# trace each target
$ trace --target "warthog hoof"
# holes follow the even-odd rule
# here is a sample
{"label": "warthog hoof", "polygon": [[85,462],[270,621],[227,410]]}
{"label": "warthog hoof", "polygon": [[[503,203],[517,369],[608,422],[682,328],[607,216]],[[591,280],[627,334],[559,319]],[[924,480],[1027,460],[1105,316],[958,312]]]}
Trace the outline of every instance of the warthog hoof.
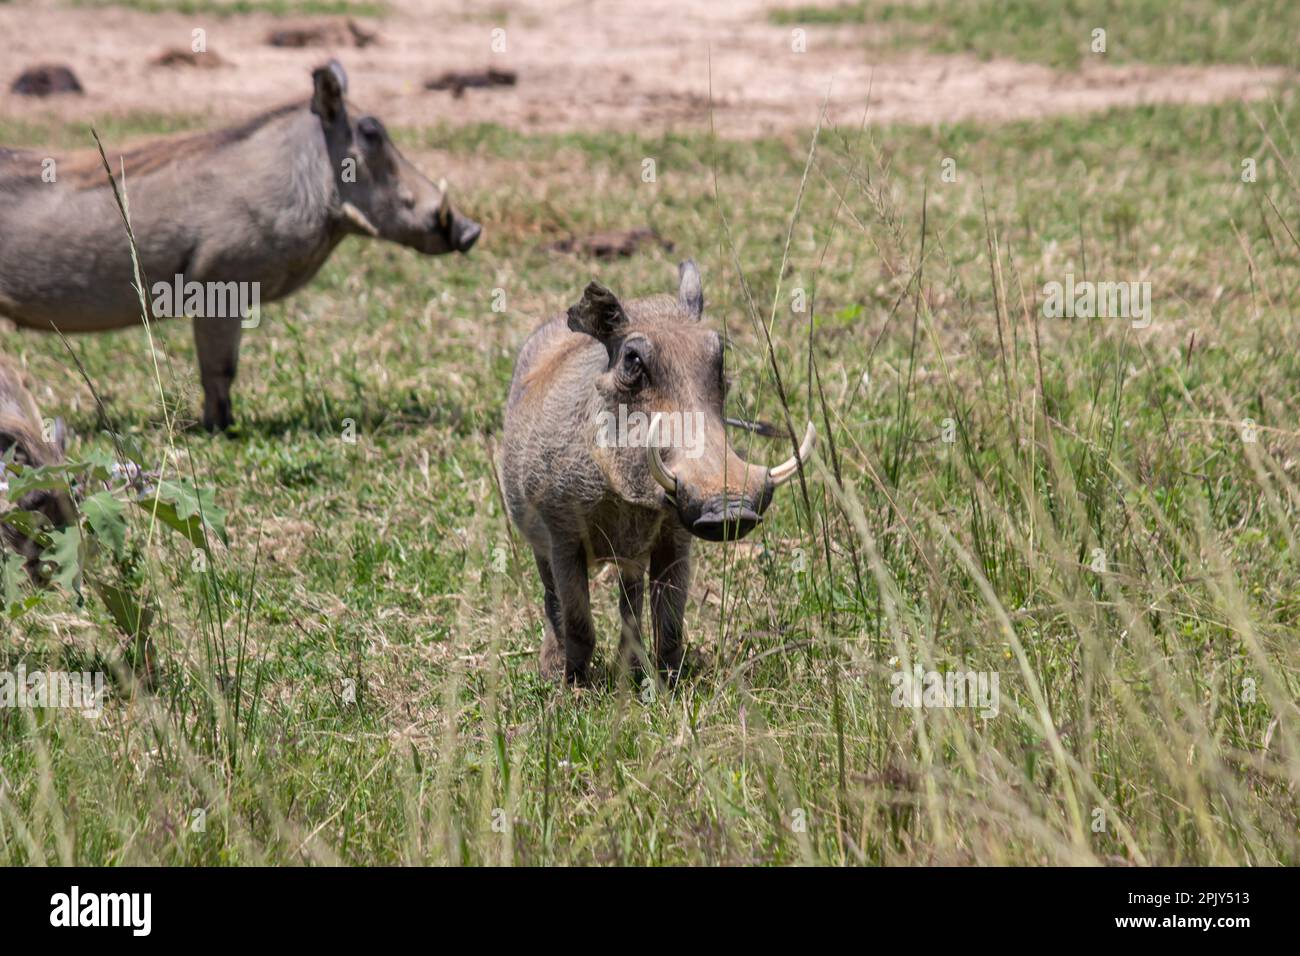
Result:
{"label": "warthog hoof", "polygon": [[540,654],[539,669],[542,677],[547,680],[555,682],[561,681],[565,675],[565,657],[563,651],[549,633],[542,646]]}
{"label": "warthog hoof", "polygon": [[228,398],[214,403],[210,407],[206,408],[203,417],[203,427],[210,433],[227,433],[235,426],[231,404]]}
{"label": "warthog hoof", "polygon": [[684,678],[688,678],[700,673],[706,668],[704,656],[697,649],[691,648],[679,652],[670,659],[662,659],[659,664],[659,675],[668,687],[673,687]]}

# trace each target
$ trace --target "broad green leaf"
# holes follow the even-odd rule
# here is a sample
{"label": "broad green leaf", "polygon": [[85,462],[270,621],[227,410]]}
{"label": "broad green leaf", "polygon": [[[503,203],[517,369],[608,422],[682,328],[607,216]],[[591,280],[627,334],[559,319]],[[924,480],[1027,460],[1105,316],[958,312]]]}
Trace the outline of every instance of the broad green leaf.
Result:
{"label": "broad green leaf", "polygon": [[156,612],[153,607],[140,602],[138,592],[110,583],[94,579],[92,584],[117,626],[125,636],[147,638]]}
{"label": "broad green leaf", "polygon": [[51,543],[41,555],[41,561],[52,562],[57,566],[50,580],[76,592],[82,567],[82,539],[79,526],[65,529],[54,529],[49,532]]}
{"label": "broad green leaf", "polygon": [[137,499],[136,503],[150,513],[155,513],[163,523],[183,534],[197,547],[206,547],[203,527],[206,519],[207,527],[218,536],[223,543],[227,543],[224,524],[226,511],[216,506],[211,489],[196,489],[187,481],[161,480],[152,493]]}
{"label": "broad green leaf", "polygon": [[81,505],[81,510],[97,539],[107,544],[111,549],[113,554],[120,557],[124,551],[126,543],[126,526],[123,503],[107,491],[101,491],[85,499]]}
{"label": "broad green leaf", "polygon": [[10,500],[17,501],[32,490],[69,490],[72,478],[79,466],[64,464],[35,467],[12,464],[6,465],[6,476],[9,486],[8,496]]}
{"label": "broad green leaf", "polygon": [[0,604],[11,611],[11,616],[15,616],[12,612],[21,599],[21,582],[27,579],[25,562],[21,556],[15,553],[7,553],[0,552]]}
{"label": "broad green leaf", "polygon": [[47,517],[40,513],[16,508],[0,513],[0,522],[10,526],[29,539],[35,539],[40,532],[50,524]]}

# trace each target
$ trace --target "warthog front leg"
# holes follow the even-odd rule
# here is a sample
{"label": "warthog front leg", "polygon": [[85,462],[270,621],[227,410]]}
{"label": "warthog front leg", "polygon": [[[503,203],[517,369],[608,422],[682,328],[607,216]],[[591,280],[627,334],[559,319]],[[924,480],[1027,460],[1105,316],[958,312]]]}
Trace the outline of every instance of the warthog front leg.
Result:
{"label": "warthog front leg", "polygon": [[683,657],[684,615],[690,580],[690,539],[681,533],[668,532],[661,537],[651,554],[650,574],[651,578],[651,608],[652,624],[655,635],[655,654],[658,667],[666,676],[673,677],[680,671]]}
{"label": "warthog front leg", "polygon": [[621,664],[635,674],[642,670],[644,651],[642,636],[642,616],[644,601],[645,577],[643,572],[622,572],[619,579],[619,606],[621,621],[619,652]]}
{"label": "warthog front leg", "polygon": [[230,395],[231,385],[236,376],[242,328],[240,318],[194,317],[193,322],[196,350],[204,396],[203,426],[209,431],[226,431],[233,423]]}
{"label": "warthog front leg", "polygon": [[581,545],[555,546],[550,561],[559,609],[560,626],[557,630],[560,644],[564,654],[563,674],[566,681],[585,684],[588,679],[588,666],[595,646],[595,635],[591,612],[587,562]]}

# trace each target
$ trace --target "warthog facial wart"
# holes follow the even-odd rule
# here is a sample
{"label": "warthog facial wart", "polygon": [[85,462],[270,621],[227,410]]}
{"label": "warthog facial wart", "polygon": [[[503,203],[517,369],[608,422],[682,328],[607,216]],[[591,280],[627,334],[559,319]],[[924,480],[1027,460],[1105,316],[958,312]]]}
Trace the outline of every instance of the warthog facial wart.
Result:
{"label": "warthog facial wart", "polygon": [[697,459],[704,453],[705,421],[703,411],[688,412],[674,411],[655,413],[660,421],[652,430],[652,415],[641,411],[628,411],[627,405],[621,403],[616,414],[604,409],[597,416],[597,446],[603,448],[648,448],[652,439],[656,440],[656,447],[682,449],[688,458]]}
{"label": "warthog facial wart", "polygon": [[1151,325],[1151,286],[1149,281],[1097,282],[1082,280],[1076,282],[1072,273],[1066,273],[1065,282],[1051,281],[1043,286],[1043,315],[1047,318],[1123,318],[1132,320],[1132,328],[1143,329]]}
{"label": "warthog facial wart", "polygon": [[920,708],[980,708],[980,716],[986,719],[998,716],[1000,708],[999,677],[998,672],[950,671],[946,673],[924,670],[920,664],[915,664],[912,671],[897,671],[891,675],[891,705],[895,707]]}

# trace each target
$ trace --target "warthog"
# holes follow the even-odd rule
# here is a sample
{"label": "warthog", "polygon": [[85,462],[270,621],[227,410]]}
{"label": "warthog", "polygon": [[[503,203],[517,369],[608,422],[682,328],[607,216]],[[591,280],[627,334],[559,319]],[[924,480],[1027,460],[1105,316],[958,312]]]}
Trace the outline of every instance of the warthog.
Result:
{"label": "warthog", "polygon": [[642,660],[641,623],[645,578],[648,570],[656,667],[670,679],[680,671],[683,653],[683,622],[693,537],[714,541],[741,538],[759,523],[776,487],[792,478],[814,449],[815,431],[810,422],[796,456],[771,469],[742,460],[730,446],[724,427],[723,343],[717,332],[702,325],[703,295],[699,272],[691,260],[680,265],[678,298],[662,295],[622,302],[598,282],[589,284],[578,304],[539,327],[522,346],[507,402],[500,476],[511,518],[532,547],[544,590],[546,634],[541,652],[542,674],[585,682],[595,640],[589,598],[588,568],[597,562],[615,562],[620,570],[621,660],[635,671]]}
{"label": "warthog", "polygon": [[[3,463],[7,459],[30,468],[61,463],[64,458],[64,432],[61,420],[55,420],[47,427],[34,400],[15,369],[0,355],[0,513],[15,508],[41,514],[57,529],[76,523],[76,510],[68,494],[59,490],[31,490],[16,501],[8,501],[8,482],[4,474]],[[38,578],[40,545],[9,522],[0,521],[0,539],[27,559],[27,569],[34,579]]]}
{"label": "warthog", "polygon": [[[271,110],[240,126],[155,142],[124,154],[130,212],[146,281],[162,288],[207,289],[198,297],[160,309],[150,284],[151,311],[192,316],[204,401],[203,424],[212,431],[232,425],[230,386],[236,374],[244,305],[281,299],[313,278],[343,237],[354,234],[389,239],[429,255],[469,251],[482,227],[453,208],[445,180],[435,185],[400,154],[378,119],[361,113],[345,100],[346,76],[337,61],[315,70],[312,99]],[[142,321],[129,251],[119,214],[97,151],[55,160],[35,152],[0,149],[0,312],[25,328],[83,332],[122,328]],[[203,305],[219,298],[215,310]]]}

